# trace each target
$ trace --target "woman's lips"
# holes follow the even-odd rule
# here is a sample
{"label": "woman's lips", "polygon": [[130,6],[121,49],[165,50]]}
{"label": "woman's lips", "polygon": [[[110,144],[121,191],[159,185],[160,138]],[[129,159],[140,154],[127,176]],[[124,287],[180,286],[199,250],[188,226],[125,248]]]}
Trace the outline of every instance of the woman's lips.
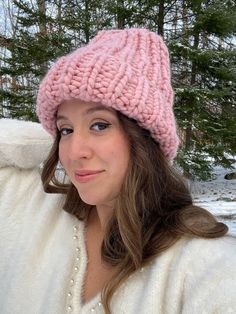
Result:
{"label": "woman's lips", "polygon": [[91,170],[79,170],[75,172],[75,177],[76,181],[80,183],[84,183],[89,181],[97,177],[101,173],[105,171],[103,170],[95,170],[97,171]]}

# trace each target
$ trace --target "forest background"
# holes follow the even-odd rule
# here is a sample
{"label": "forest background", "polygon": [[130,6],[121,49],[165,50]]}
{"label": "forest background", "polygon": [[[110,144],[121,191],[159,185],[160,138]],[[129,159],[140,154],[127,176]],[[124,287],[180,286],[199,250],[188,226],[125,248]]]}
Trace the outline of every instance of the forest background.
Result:
{"label": "forest background", "polygon": [[98,30],[116,28],[145,27],[161,35],[164,39],[170,51],[172,74],[172,82],[175,93],[175,103],[174,108],[178,123],[181,145],[176,161],[177,165],[182,168],[186,176],[205,180],[211,178],[213,166],[219,165],[229,168],[233,165],[236,154],[236,9],[236,0],[206,1],[198,0],[194,1],[180,0],[171,1],[155,0],[138,1],[134,0],[88,0],[82,1],[76,0],[20,0],[0,0],[0,118],[13,118],[36,121],[35,106],[37,90],[40,81],[50,67],[57,58],[88,42],[96,34]]}

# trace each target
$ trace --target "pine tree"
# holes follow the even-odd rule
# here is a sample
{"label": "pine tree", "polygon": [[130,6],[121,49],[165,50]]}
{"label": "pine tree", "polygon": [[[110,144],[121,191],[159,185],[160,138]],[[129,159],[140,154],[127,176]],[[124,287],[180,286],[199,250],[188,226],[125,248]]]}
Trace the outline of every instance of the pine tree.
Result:
{"label": "pine tree", "polygon": [[178,40],[173,40],[170,45],[172,53],[172,58],[175,76],[174,80],[176,95],[176,105],[175,109],[181,130],[182,140],[182,148],[179,153],[178,162],[183,168],[187,176],[196,175],[203,179],[209,178],[214,163],[229,167],[233,161],[231,158],[227,158],[227,153],[232,155],[236,153],[234,119],[235,121],[235,84],[236,80],[235,65],[235,50],[232,49],[231,38],[235,30],[235,25],[236,15],[230,1],[225,1],[224,7],[220,1],[198,1],[187,3],[187,0],[184,4],[188,6],[189,19],[193,21]]}
{"label": "pine tree", "polygon": [[46,1],[39,0],[33,4],[26,1],[14,1],[14,5],[18,12],[15,29],[15,34],[13,38],[9,38],[10,44],[8,56],[4,59],[5,65],[1,67],[0,73],[2,77],[11,77],[12,84],[10,88],[0,90],[0,101],[6,110],[5,116],[30,120],[37,120],[35,113],[35,105],[36,93],[40,80],[46,72],[52,60],[55,60],[58,56],[62,55],[70,50],[70,43],[67,37],[59,29],[58,16],[46,16]]}

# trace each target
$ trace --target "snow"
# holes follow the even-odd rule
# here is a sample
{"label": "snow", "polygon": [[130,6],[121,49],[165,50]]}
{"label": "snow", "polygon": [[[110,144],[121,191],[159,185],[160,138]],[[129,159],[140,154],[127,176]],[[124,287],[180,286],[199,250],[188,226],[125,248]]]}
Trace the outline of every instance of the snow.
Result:
{"label": "snow", "polygon": [[229,229],[229,233],[236,236],[236,179],[232,180],[228,180],[224,179],[225,174],[236,171],[236,163],[233,165],[235,169],[224,169],[223,167],[219,166],[214,167],[215,179],[210,181],[202,182],[190,182],[190,188],[194,199],[194,203],[208,210],[216,216],[218,220],[222,221],[228,225]]}

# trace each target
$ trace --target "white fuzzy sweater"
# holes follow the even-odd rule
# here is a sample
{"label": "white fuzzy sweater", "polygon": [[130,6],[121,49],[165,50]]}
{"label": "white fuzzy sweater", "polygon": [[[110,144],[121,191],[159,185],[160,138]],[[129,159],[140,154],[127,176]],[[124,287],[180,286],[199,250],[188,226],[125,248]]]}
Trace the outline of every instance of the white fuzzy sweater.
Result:
{"label": "white fuzzy sweater", "polygon": [[[74,313],[82,314],[95,313],[104,313],[99,294],[87,304],[82,304],[81,299],[83,283],[87,261],[84,237],[84,225],[71,215],[60,209],[63,201],[62,196],[45,194],[42,189],[38,167],[40,162],[48,152],[51,142],[47,134],[36,123],[19,122],[7,120],[0,120],[0,314],[51,314]],[[175,314],[179,313],[190,314],[223,314],[236,313],[236,239],[229,236],[213,240],[197,239],[183,239],[158,257],[152,264],[132,275],[123,286],[119,288],[112,300],[112,313],[119,314]]]}

